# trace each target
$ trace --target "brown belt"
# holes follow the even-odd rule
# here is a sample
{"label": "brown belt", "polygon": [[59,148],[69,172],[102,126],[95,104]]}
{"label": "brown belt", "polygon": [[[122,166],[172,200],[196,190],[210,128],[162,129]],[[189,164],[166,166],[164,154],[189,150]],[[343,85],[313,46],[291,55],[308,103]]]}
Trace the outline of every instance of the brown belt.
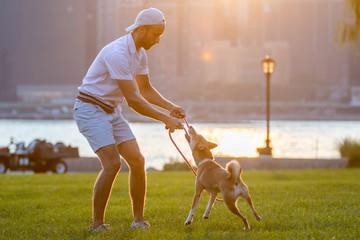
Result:
{"label": "brown belt", "polygon": [[109,113],[113,113],[114,109],[115,108],[111,106],[90,95],[79,91],[78,96],[77,94],[77,99],[82,100],[82,101],[96,105],[97,105],[102,108],[105,112]]}

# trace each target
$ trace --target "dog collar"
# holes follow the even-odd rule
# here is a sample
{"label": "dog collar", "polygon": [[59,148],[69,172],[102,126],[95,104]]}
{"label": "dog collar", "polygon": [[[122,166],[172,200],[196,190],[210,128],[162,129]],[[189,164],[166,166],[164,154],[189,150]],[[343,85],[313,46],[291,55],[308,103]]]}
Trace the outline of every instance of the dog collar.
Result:
{"label": "dog collar", "polygon": [[212,159],[205,159],[201,161],[200,161],[198,165],[197,166],[198,170],[199,169],[201,165],[205,163],[211,161],[215,161]]}

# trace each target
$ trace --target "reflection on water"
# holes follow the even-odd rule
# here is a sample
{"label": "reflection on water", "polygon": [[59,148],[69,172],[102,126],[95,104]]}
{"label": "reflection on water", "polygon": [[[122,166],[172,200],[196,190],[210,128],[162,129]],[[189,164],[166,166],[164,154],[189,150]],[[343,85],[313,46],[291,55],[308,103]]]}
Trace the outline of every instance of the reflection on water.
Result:
{"label": "reflection on water", "polygon": [[[278,157],[323,158],[336,158],[340,156],[337,150],[337,142],[346,137],[359,138],[360,128],[360,122],[352,121],[272,121],[270,127],[271,146],[273,147],[273,156]],[[78,131],[75,122],[71,120],[0,120],[0,146],[9,145],[10,137],[14,137],[16,141],[24,141],[26,145],[36,138],[43,139],[55,143],[59,141],[79,147],[80,156],[95,156],[84,137]],[[256,147],[264,147],[264,141],[266,137],[266,126],[265,121],[251,121],[233,124],[215,124],[193,123],[192,125],[209,140],[218,144],[218,147],[214,149],[214,153],[218,155],[237,156],[247,156],[252,157],[257,156]],[[141,149],[146,159],[146,167],[153,167],[161,169],[163,164],[173,158],[182,160],[181,156],[172,144],[166,131],[162,123],[130,123],[131,126],[138,140]],[[178,131],[173,134],[173,138],[188,158],[192,160],[190,150],[184,137],[184,131]]]}
{"label": "reflection on water", "polygon": [[253,146],[259,147],[263,145],[264,137],[263,131],[260,129],[234,128],[217,128],[213,130],[208,128],[203,130],[203,135],[208,139],[218,144],[218,147],[214,151],[215,155],[242,156],[253,157],[257,156],[256,147]]}

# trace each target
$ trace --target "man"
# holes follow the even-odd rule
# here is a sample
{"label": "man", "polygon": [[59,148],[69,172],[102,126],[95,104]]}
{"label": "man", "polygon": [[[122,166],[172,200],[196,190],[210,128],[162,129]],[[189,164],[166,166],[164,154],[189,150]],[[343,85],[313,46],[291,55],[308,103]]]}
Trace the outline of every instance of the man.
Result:
{"label": "man", "polygon": [[[183,129],[183,125],[178,118],[182,118],[186,115],[184,109],[165,99],[150,83],[146,51],[159,42],[165,28],[165,18],[159,9],[152,8],[141,11],[138,15],[134,24],[125,30],[131,33],[120,38],[109,44],[102,49],[90,67],[79,89],[79,93],[74,108],[74,116],[80,132],[85,136],[93,150],[97,155],[102,165],[102,169],[95,183],[93,194],[93,222],[89,230],[93,232],[109,230],[109,225],[104,224],[105,211],[114,181],[121,167],[120,154],[130,167],[130,194],[134,220],[131,226],[133,229],[140,228],[147,229],[151,225],[143,219],[146,188],[146,174],[144,166],[144,158],[140,151],[138,144],[128,124],[121,114],[121,109],[119,105],[125,99],[129,107],[141,114],[164,123],[166,128],[173,132],[176,129]],[[153,108],[151,104],[158,106],[170,112],[169,116]]]}

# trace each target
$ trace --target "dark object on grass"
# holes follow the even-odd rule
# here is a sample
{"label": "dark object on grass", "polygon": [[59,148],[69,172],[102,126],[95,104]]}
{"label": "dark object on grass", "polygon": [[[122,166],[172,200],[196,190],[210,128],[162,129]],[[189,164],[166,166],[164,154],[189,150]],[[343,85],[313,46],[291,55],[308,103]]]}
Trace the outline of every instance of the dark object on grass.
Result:
{"label": "dark object on grass", "polygon": [[76,147],[67,146],[63,143],[59,142],[54,145],[51,143],[41,140],[33,140],[26,148],[24,142],[17,143],[15,149],[10,148],[15,144],[11,141],[9,147],[0,148],[0,174],[5,173],[7,169],[12,170],[32,170],[37,173],[49,171],[49,170],[55,173],[59,173],[59,174],[67,172],[67,166],[63,159],[64,158],[74,158],[79,157],[78,148]]}

